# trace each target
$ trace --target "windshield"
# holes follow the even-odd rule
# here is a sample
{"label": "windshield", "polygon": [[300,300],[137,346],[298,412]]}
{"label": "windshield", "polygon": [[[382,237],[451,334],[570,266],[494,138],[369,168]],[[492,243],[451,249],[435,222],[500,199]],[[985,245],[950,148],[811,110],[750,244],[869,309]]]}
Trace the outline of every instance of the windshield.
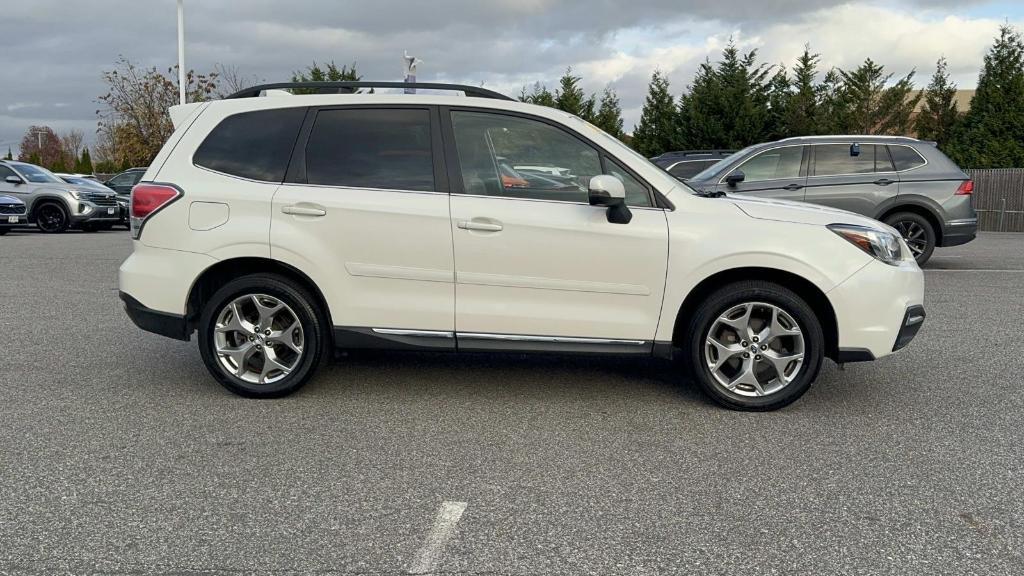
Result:
{"label": "windshield", "polygon": [[691,180],[700,181],[717,178],[733,161],[751,151],[755,146],[750,146],[732,154],[699,172],[690,178]]}
{"label": "windshield", "polygon": [[96,190],[100,190],[108,192],[111,192],[111,189],[91,179],[79,177],[64,177],[64,180],[69,183],[85,188]]}
{"label": "windshield", "polygon": [[52,173],[45,169],[31,164],[20,164],[15,166],[21,175],[30,182],[35,183],[62,183],[63,181]]}

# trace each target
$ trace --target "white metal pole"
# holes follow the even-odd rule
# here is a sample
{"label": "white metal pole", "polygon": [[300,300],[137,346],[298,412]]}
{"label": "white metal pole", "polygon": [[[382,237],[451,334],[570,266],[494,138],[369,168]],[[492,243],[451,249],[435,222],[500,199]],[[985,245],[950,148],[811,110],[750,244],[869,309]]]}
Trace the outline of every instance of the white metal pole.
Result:
{"label": "white metal pole", "polygon": [[185,70],[184,57],[184,27],[183,0],[177,0],[177,21],[178,43],[178,65],[179,87],[179,94],[180,104],[186,104],[186,98]]}

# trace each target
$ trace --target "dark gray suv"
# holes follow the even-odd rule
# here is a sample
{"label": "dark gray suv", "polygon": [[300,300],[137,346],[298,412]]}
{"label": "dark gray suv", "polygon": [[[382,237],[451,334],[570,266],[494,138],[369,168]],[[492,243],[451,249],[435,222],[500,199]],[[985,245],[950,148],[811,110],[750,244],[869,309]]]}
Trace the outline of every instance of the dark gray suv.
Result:
{"label": "dark gray suv", "polygon": [[973,183],[970,177],[931,143],[906,137],[876,136],[816,136],[793,138],[747,147],[688,179],[687,184],[698,190],[809,202],[847,210],[878,219],[898,229],[920,264],[928,260],[936,246],[955,246],[974,240],[977,228],[977,216],[972,204]]}

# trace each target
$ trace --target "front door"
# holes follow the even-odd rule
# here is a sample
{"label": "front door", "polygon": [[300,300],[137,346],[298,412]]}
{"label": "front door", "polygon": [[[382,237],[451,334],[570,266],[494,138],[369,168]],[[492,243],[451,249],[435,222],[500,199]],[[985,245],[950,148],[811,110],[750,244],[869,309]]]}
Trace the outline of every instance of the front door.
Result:
{"label": "front door", "polygon": [[[456,328],[459,348],[577,349],[597,345],[621,351],[649,351],[658,322],[665,281],[668,237],[664,212],[652,205],[651,189],[628,170],[578,135],[538,118],[494,112],[454,110],[450,112],[450,131],[455,143],[448,148],[453,184],[451,207],[456,276]],[[602,173],[612,174],[624,182],[633,217],[629,224],[608,223],[606,209],[588,205],[589,178]]]}
{"label": "front door", "polygon": [[300,137],[287,180],[274,195],[270,238],[272,257],[321,276],[314,279],[328,301],[339,345],[355,347],[393,341],[454,348],[454,275],[447,184],[443,163],[439,123],[435,108],[410,106],[382,107],[332,107],[311,111]]}
{"label": "front door", "polygon": [[[806,147],[801,145],[790,145],[772,148],[759,152],[732,170],[722,178],[717,190],[732,194],[747,194],[761,198],[769,198],[802,201],[804,196],[804,186],[806,178]],[[732,184],[726,183],[730,175],[741,173],[745,176],[742,181]]]}

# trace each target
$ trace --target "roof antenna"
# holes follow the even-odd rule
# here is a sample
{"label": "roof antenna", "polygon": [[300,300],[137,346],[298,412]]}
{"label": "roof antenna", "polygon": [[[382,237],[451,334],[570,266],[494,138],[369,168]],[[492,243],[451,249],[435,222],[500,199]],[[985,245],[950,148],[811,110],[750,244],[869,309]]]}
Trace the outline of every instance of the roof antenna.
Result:
{"label": "roof antenna", "polygon": [[[418,64],[422,63],[422,60],[409,55],[408,51],[404,51],[403,64],[404,83],[416,83],[416,69]],[[416,88],[405,88],[403,93],[410,94],[416,94]]]}

